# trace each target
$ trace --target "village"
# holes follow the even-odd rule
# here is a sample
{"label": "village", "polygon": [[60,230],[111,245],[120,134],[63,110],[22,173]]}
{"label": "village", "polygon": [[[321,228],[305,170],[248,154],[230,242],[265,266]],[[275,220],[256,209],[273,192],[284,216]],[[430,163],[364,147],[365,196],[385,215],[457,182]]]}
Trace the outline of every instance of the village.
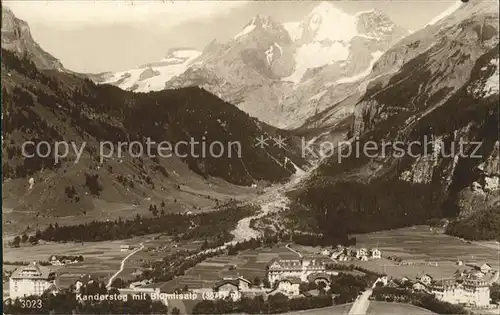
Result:
{"label": "village", "polygon": [[[398,276],[372,271],[370,266],[385,260],[404,266],[409,263],[394,255],[385,256],[379,248],[350,247],[338,246],[330,248],[314,249],[286,244],[279,250],[288,253],[271,259],[261,265],[259,273],[265,277],[246,277],[243,269],[230,264],[228,269],[233,276],[224,276],[214,280],[213,285],[186,285],[182,287],[174,287],[157,283],[150,279],[117,283],[112,281],[120,272],[116,273],[112,279],[108,279],[107,289],[116,286],[121,295],[142,296],[146,295],[160,300],[167,306],[175,306],[188,300],[210,300],[223,299],[238,302],[244,297],[253,298],[260,295],[266,300],[280,293],[291,300],[309,296],[319,296],[332,291],[333,282],[344,275],[352,275],[356,277],[371,276],[373,294],[366,298],[390,301],[405,301],[402,297],[394,293],[391,289],[404,289],[408,292],[431,294],[440,301],[464,306],[473,309],[481,310],[498,308],[490,298],[490,288],[499,282],[499,272],[488,263],[472,264],[459,260],[455,261],[456,271],[445,278],[436,278],[429,274],[423,272],[417,275]],[[62,288],[58,276],[51,268],[76,265],[84,260],[82,256],[51,255],[48,263],[31,262],[28,266],[19,266],[9,277],[9,297],[3,302],[8,303],[15,299],[30,296],[39,296],[44,293],[57,294]],[[229,257],[227,244],[219,247],[206,249],[183,258],[183,260],[197,259],[204,261]],[[66,288],[77,294],[84,292],[86,287],[99,282],[102,278],[89,274],[83,274]],[[124,243],[118,250],[129,256],[142,248]],[[342,294],[332,294],[333,299]],[[176,243],[171,249],[178,250]],[[195,265],[195,269],[204,262]]]}

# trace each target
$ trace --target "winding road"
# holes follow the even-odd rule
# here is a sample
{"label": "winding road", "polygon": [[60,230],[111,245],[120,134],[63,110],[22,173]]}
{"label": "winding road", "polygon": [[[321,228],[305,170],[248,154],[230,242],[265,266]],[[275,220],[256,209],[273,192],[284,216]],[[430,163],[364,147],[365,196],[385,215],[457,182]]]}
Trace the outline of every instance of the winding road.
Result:
{"label": "winding road", "polygon": [[123,270],[124,269],[126,260],[128,259],[135,254],[143,249],[144,249],[144,244],[142,241],[139,245],[141,246],[133,251],[122,260],[121,263],[120,269],[110,278],[106,287],[106,288],[110,288],[112,283],[114,280]]}

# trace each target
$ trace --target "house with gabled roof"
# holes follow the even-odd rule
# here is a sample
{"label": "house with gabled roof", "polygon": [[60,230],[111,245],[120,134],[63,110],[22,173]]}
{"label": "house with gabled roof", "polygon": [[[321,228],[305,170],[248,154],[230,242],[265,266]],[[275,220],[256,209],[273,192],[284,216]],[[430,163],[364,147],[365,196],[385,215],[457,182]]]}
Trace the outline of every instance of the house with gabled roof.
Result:
{"label": "house with gabled roof", "polygon": [[370,254],[371,258],[376,259],[380,259],[381,257],[381,251],[377,248],[373,248],[370,250]]}
{"label": "house with gabled roof", "polygon": [[300,295],[300,283],[302,283],[301,279],[297,277],[286,277],[288,278],[284,278],[277,281],[277,284],[275,289],[268,293],[268,295],[273,295],[279,293],[283,294],[289,297],[296,297]]}
{"label": "house with gabled roof", "polygon": [[491,271],[492,269],[491,265],[487,263],[483,264],[480,268],[480,271],[486,274],[487,273]]}
{"label": "house with gabled roof", "polygon": [[56,273],[44,266],[39,265],[37,262],[33,262],[26,266],[21,266],[14,271],[10,277],[9,283],[10,299],[22,298],[28,296],[41,296],[47,289],[51,288],[51,292],[57,290],[56,281]]}
{"label": "house with gabled roof", "polygon": [[433,277],[428,274],[425,274],[423,275],[418,279],[419,281],[420,282],[427,286],[430,285],[433,280]]}
{"label": "house with gabled roof", "polygon": [[219,298],[223,297],[224,298],[230,298],[234,301],[238,301],[241,297],[240,288],[240,280],[238,279],[226,278],[216,283],[213,288],[214,293],[216,291]]}

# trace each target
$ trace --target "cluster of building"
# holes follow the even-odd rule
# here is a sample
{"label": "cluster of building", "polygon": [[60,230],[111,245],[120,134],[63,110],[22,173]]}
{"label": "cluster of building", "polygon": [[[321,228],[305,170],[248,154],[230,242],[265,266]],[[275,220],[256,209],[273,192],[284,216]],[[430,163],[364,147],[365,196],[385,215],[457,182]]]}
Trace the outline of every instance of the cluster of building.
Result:
{"label": "cluster of building", "polygon": [[239,299],[243,296],[262,295],[268,296],[280,293],[290,297],[301,296],[300,285],[304,283],[309,283],[313,282],[317,284],[324,283],[325,289],[328,289],[331,275],[338,275],[337,271],[328,270],[326,265],[332,261],[324,257],[307,257],[309,258],[291,259],[275,259],[270,262],[267,267],[267,280],[271,285],[272,289],[265,290],[260,286],[253,285],[250,281],[240,276],[233,278],[225,278],[217,283],[212,289],[214,293],[219,298],[229,297],[235,300]]}
{"label": "cluster of building", "polygon": [[489,264],[484,264],[481,266],[472,266],[472,268],[467,270],[457,271],[452,278],[435,280],[432,276],[425,274],[418,278],[418,281],[413,285],[413,289],[420,291],[425,291],[434,295],[438,299],[442,301],[454,304],[461,304],[473,307],[487,307],[490,302],[490,286],[499,279],[499,273],[493,271]]}
{"label": "cluster of building", "polygon": [[270,294],[279,293],[277,292],[290,296],[294,296],[299,295],[299,288],[301,283],[315,282],[316,283],[323,282],[327,287],[330,283],[330,277],[339,273],[332,270],[327,270],[326,265],[332,262],[331,260],[320,257],[308,257],[310,258],[291,259],[287,260],[281,259],[274,259],[268,264],[267,271],[267,278],[269,282],[275,289]]}
{"label": "cluster of building", "polygon": [[[361,259],[369,255],[375,259],[380,257],[380,253],[376,248],[369,251],[362,248],[354,251],[344,248],[329,253],[321,252],[325,256],[309,257],[302,257],[298,259],[275,259],[269,262],[267,269],[267,279],[273,289],[264,289],[261,284],[253,285],[251,281],[239,276],[234,278],[224,278],[211,288],[201,289],[192,291],[210,291],[218,298],[230,298],[238,301],[242,296],[263,295],[267,296],[280,293],[290,297],[296,297],[302,295],[300,284],[314,283],[318,285],[322,283],[322,287],[329,290],[331,275],[338,275],[338,272],[328,268],[332,261],[334,254],[337,259],[348,250],[351,258]],[[433,295],[439,300],[454,304],[460,304],[480,308],[489,306],[490,300],[490,287],[494,282],[498,282],[500,276],[498,271],[494,271],[488,263],[481,266],[467,265],[472,268],[459,268],[452,278],[436,280],[428,274],[422,274],[414,283],[407,278],[400,279],[401,282],[410,281],[414,291],[423,291]],[[41,295],[47,292],[55,294],[59,291],[56,281],[56,274],[48,268],[35,262],[25,266],[20,267],[13,272],[10,278],[10,299]],[[121,294],[135,293],[139,291],[147,293],[156,293],[159,289],[149,288],[151,280],[146,280],[139,282],[134,282],[126,289],[120,289]],[[76,293],[80,292],[83,288],[98,280],[86,274],[76,281],[73,288]],[[380,284],[384,286],[391,285],[391,281],[386,275],[378,279],[374,285]],[[50,261],[58,262],[65,261],[61,257],[53,256]]]}
{"label": "cluster of building", "polygon": [[377,248],[368,249],[364,248],[352,248],[344,247],[339,245],[336,249],[332,250],[325,249],[320,253],[324,256],[330,257],[332,259],[338,261],[347,261],[351,260],[356,259],[363,261],[367,261],[370,259],[381,259],[381,251]]}
{"label": "cluster of building", "polygon": [[124,245],[120,245],[120,251],[125,252],[133,250],[135,248],[131,245],[123,244]]}
{"label": "cluster of building", "polygon": [[73,256],[55,255],[51,255],[49,258],[49,263],[54,266],[60,266],[70,264],[78,263],[84,260],[82,256]]}

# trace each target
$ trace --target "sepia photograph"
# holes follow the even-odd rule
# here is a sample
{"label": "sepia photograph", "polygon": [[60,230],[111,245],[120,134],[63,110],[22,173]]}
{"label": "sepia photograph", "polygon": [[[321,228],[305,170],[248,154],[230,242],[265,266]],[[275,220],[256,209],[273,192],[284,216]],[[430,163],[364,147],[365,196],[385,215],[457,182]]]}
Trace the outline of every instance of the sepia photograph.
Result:
{"label": "sepia photograph", "polygon": [[499,0],[341,0],[335,1],[239,0],[2,0],[1,5],[1,86],[3,314],[226,314],[363,315],[500,314],[500,197]]}

